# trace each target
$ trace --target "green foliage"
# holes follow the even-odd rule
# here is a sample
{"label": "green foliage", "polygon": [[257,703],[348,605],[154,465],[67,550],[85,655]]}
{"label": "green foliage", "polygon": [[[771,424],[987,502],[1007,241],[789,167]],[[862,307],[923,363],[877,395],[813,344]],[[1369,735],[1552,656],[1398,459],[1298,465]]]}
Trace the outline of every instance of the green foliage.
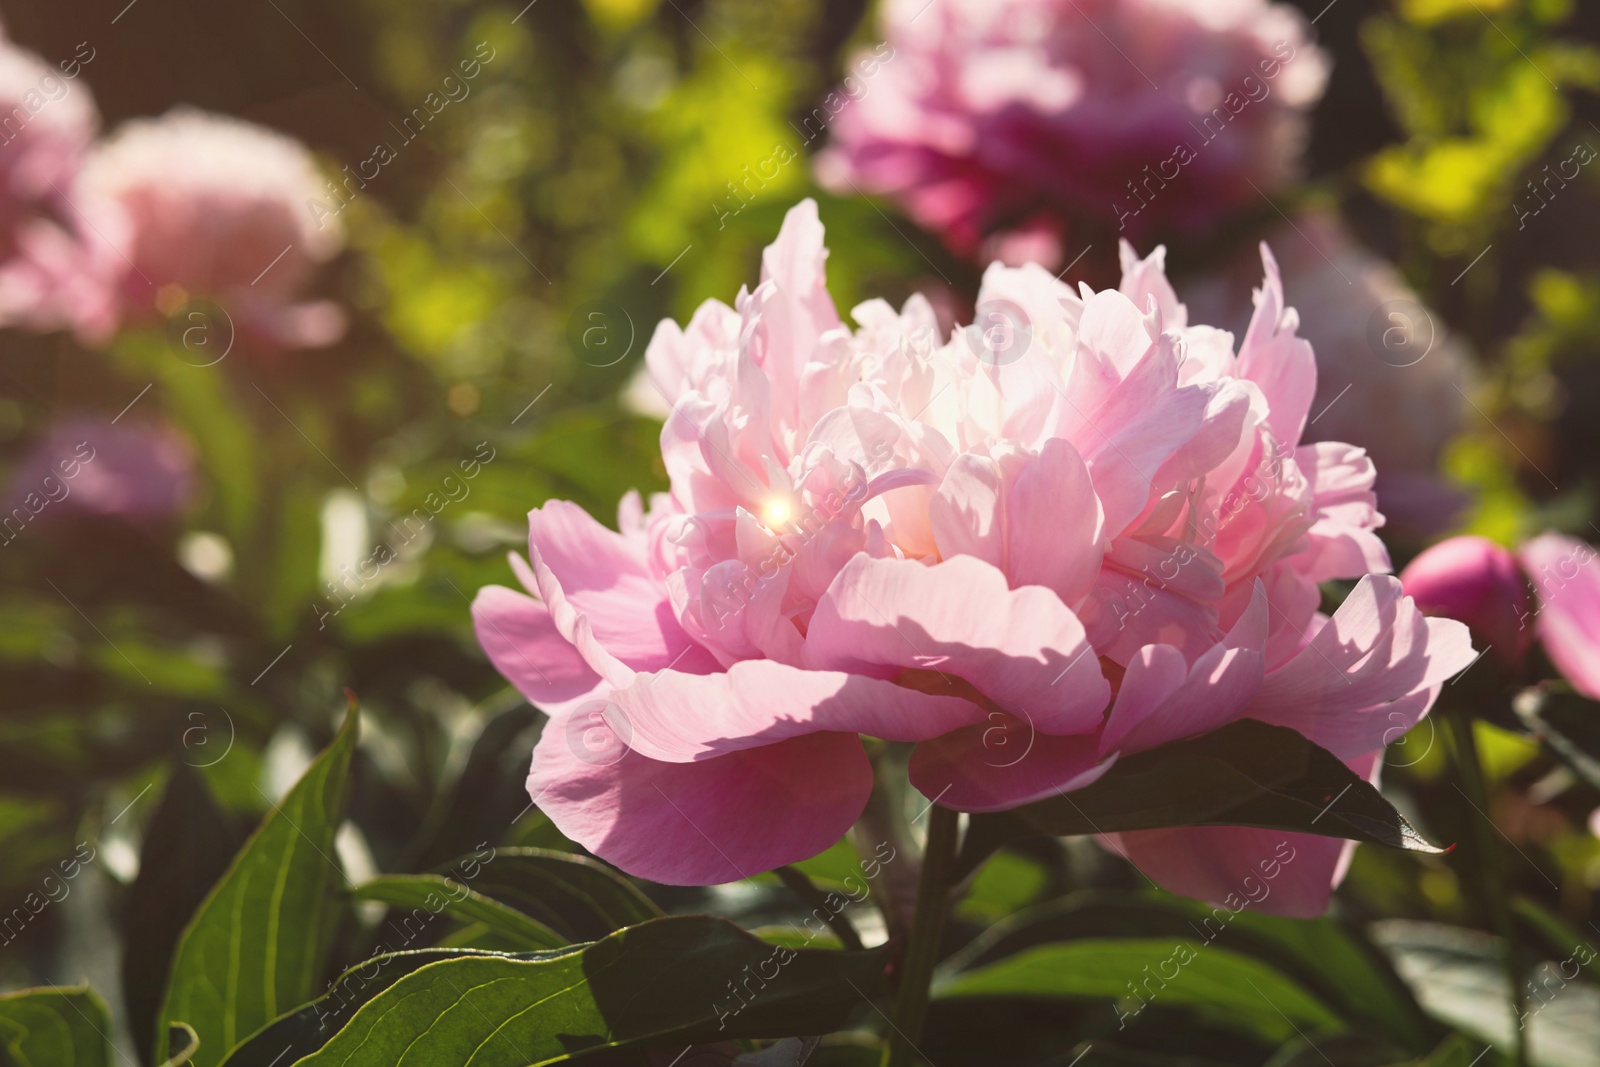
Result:
{"label": "green foliage", "polygon": [[1316,1032],[1340,1029],[1340,1018],[1296,984],[1269,967],[1224,949],[1214,949],[1187,941],[1160,939],[1088,939],[1028,949],[995,964],[950,978],[936,987],[935,995],[945,1000],[971,997],[1086,998],[1118,1001],[1118,1016],[1137,1015],[1147,1004],[1190,1007],[1216,1022],[1275,1041],[1287,1040],[1300,1026]]}
{"label": "green foliage", "polygon": [[[468,956],[431,962],[407,974],[366,1002],[325,1046],[302,1061],[308,1067],[332,1065],[481,1064],[565,1063],[582,1053],[645,1044],[680,1045],[739,1037],[819,1033],[839,1028],[861,1005],[862,996],[879,991],[885,954],[774,948],[723,920],[705,915],[654,919],[587,945],[530,957]],[[749,1001],[729,991],[742,983]]]}
{"label": "green foliage", "polygon": [[219,1063],[234,1045],[273,1018],[310,998],[318,985],[331,930],[333,895],[344,876],[332,856],[359,719],[353,704],[337,738],[267,817],[196,912],[180,939],[159,1021],[164,1049],[167,1023],[187,1023],[198,1033],[200,1048],[191,1061],[200,1067]]}
{"label": "green foliage", "polygon": [[0,1045],[8,1062],[17,1067],[105,1067],[110,1063],[109,1015],[102,999],[86,986],[34,989],[0,995]]}

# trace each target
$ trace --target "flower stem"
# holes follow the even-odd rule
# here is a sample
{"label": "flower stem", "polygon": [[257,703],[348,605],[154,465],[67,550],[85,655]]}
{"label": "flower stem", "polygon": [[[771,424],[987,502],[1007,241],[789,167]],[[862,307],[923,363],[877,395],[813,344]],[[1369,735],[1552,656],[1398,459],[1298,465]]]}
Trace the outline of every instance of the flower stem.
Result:
{"label": "flower stem", "polygon": [[923,856],[912,928],[903,961],[899,987],[893,1010],[890,1042],[882,1067],[913,1067],[924,1062],[917,1048],[927,1011],[931,979],[943,938],[950,897],[949,875],[954,865],[959,827],[959,813],[933,804],[930,809],[927,841]]}
{"label": "flower stem", "polygon": [[1511,1004],[1517,1025],[1514,1035],[1516,1067],[1528,1067],[1527,1034],[1521,1023],[1525,1013],[1525,997],[1517,969],[1515,934],[1499,847],[1494,835],[1496,829],[1489,820],[1487,792],[1471,717],[1463,708],[1450,708],[1443,717],[1448,725],[1457,768],[1465,793],[1481,817],[1472,820],[1476,831],[1477,849],[1491,921],[1503,943],[1506,978],[1510,987]]}

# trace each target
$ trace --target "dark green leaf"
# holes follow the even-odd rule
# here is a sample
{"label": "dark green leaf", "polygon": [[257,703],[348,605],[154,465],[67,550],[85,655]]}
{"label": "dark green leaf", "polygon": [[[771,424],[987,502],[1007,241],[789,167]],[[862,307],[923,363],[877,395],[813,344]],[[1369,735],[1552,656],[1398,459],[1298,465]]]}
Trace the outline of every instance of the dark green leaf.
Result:
{"label": "dark green leaf", "polygon": [[963,875],[1008,841],[1039,835],[1069,836],[1198,825],[1237,825],[1346,838],[1428,853],[1445,851],[1426,842],[1379,792],[1332,754],[1291,729],[1246,719],[1204,735],[1126,757],[1091,786],[1008,811],[973,816],[959,869]]}
{"label": "dark green leaf", "polygon": [[1525,1031],[1534,1067],[1575,1067],[1600,1063],[1600,990],[1581,979],[1578,952],[1526,969],[1521,978],[1528,993],[1524,1017],[1520,1021],[1513,1015],[1504,965],[1503,942],[1485,933],[1441,924],[1407,920],[1386,920],[1372,925],[1373,940],[1394,960],[1397,970],[1411,986],[1421,1005],[1439,1020],[1478,1040],[1477,1051],[1487,1042],[1510,1054],[1518,1029]]}
{"label": "dark green leaf", "polygon": [[1414,1053],[1429,1048],[1438,1035],[1401,981],[1376,950],[1330,920],[1292,920],[1246,911],[1237,912],[1167,895],[1084,891],[1012,916],[993,925],[944,964],[950,972],[979,968],[1041,944],[1111,937],[1167,937],[1190,940],[1249,956],[1281,972],[1352,1022],[1374,1030],[1404,1050]]}
{"label": "dark green leaf", "polygon": [[[469,949],[423,949],[375,956],[346,971],[333,981],[324,995],[292,1012],[282,1016],[237,1046],[223,1063],[223,1067],[280,1067],[315,1052],[328,1042],[361,1006],[387,989],[401,978],[428,964],[480,953]],[[525,954],[517,958],[531,958],[541,954]]]}
{"label": "dark green leaf", "polygon": [[242,837],[218,806],[201,775],[184,763],[176,764],[160,803],[145,830],[138,875],[124,900],[122,930],[124,999],[136,1049],[144,1062],[152,1061],[158,1014],[177,940],[209,888],[222,876]]}
{"label": "dark green leaf", "polygon": [[1519,699],[1514,706],[1523,723],[1553,753],[1592,786],[1600,788],[1600,705],[1573,692],[1562,684],[1528,690],[1528,699]]}
{"label": "dark green leaf", "polygon": [[238,1042],[286,1010],[311,999],[317,989],[334,912],[332,894],[343,875],[332,858],[359,716],[353,705],[335,741],[310,767],[251,837],[185,929],[176,952],[166,997],[159,1017],[162,1047],[166,1044],[167,1024],[187,1022],[197,1030],[201,1047],[191,1062],[200,1067],[215,1065]]}
{"label": "dark green leaf", "polygon": [[[470,880],[473,891],[512,906],[575,941],[598,939],[613,931],[660,916],[662,912],[632,884],[610,868],[584,857],[545,849],[519,848],[494,850],[489,860],[460,859],[451,869],[460,880]],[[467,867],[475,867],[476,874],[469,873]]]}
{"label": "dark green leaf", "polygon": [[351,895],[356,901],[377,901],[411,912],[421,911],[429,916],[442,914],[462,924],[483,923],[505,944],[501,947],[516,951],[556,948],[570,944],[569,940],[517,910],[473,891],[453,879],[431,875],[390,875],[378,877],[354,889]]}
{"label": "dark green leaf", "polygon": [[1381,1067],[1392,1067],[1400,1061],[1402,1054],[1386,1043],[1360,1033],[1324,1035],[1313,1038],[1303,1035],[1297,1035],[1284,1044],[1263,1067]]}
{"label": "dark green leaf", "polygon": [[1294,1035],[1296,1026],[1306,1030],[1339,1031],[1345,1025],[1328,1007],[1274,968],[1230,951],[1191,941],[1161,939],[1091,939],[1040,946],[936,983],[935,998],[1002,997],[1032,999],[1085,998],[1110,1001],[1105,1009],[1121,1023],[1132,1025],[1145,1007],[1190,1008],[1215,1023],[1279,1043]]}
{"label": "dark green leaf", "polygon": [[9,1061],[17,1067],[106,1067],[110,1057],[110,1023],[105,1003],[87,986],[27,990],[0,995],[0,1045]]}
{"label": "dark green leaf", "polygon": [[365,1005],[321,1051],[301,1061],[301,1067],[449,1067],[516,1067],[569,1061],[579,1053],[613,1047],[676,1045],[750,1037],[805,1036],[839,1029],[875,995],[881,995],[887,948],[860,953],[776,948],[711,915],[658,918],[611,935],[599,942],[535,959],[481,955],[435,962],[408,974]]}

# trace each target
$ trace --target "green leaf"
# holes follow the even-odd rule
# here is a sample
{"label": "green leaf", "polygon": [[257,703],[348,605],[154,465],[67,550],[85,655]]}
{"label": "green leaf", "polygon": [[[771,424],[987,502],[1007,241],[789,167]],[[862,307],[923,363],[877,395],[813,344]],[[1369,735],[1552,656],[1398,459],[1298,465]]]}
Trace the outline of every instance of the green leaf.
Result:
{"label": "green leaf", "polygon": [[0,1043],[8,1059],[18,1067],[105,1067],[109,1062],[109,1041],[110,1023],[105,1003],[87,986],[27,990],[0,995]]}
{"label": "green leaf", "polygon": [[1591,950],[1583,943],[1567,948],[1564,958],[1546,959],[1518,976],[1528,991],[1523,1019],[1514,1016],[1504,965],[1504,946],[1498,938],[1473,930],[1427,922],[1393,919],[1372,924],[1373,940],[1392,958],[1399,974],[1411,985],[1419,1003],[1437,1019],[1483,1043],[1489,1043],[1509,1055],[1519,1030],[1526,1034],[1532,1067],[1593,1067],[1600,1062],[1600,990],[1582,979],[1580,967]]}
{"label": "green leaf", "polygon": [[1146,1006],[1191,1008],[1218,1024],[1279,1043],[1303,1030],[1339,1031],[1345,1027],[1337,1015],[1293,981],[1267,965],[1224,949],[1173,939],[1090,939],[1038,947],[935,984],[934,997],[941,1000],[976,997],[1001,997],[1031,999],[1084,998],[1121,1001],[1113,1010],[1118,1020],[1129,1025]]}
{"label": "green leaf", "polygon": [[973,815],[958,870],[964,876],[996,849],[1013,840],[1036,835],[1070,836],[1197,825],[1247,826],[1357,840],[1433,854],[1445,851],[1426,842],[1378,791],[1336,757],[1291,729],[1246,718],[1204,735],[1124,758],[1099,780],[1083,789],[1003,812]]}
{"label": "green leaf", "polygon": [[1531,689],[1525,692],[1526,699],[1519,699],[1512,704],[1524,725],[1558,758],[1593,787],[1600,788],[1600,705],[1583,697],[1560,683]]}
{"label": "green leaf", "polygon": [[[660,916],[661,910],[617,872],[595,861],[572,854],[536,848],[495,849],[487,861],[459,860],[453,868],[463,880],[470,880],[475,892],[512,906],[575,941],[598,939],[613,931]],[[476,874],[466,873],[468,864],[478,867]]]}
{"label": "green leaf", "polygon": [[318,986],[334,912],[332,894],[343,875],[332,857],[359,720],[353,702],[341,731],[250,838],[192,918],[179,941],[159,1023],[159,1047],[166,1049],[167,1025],[185,1021],[196,1029],[201,1045],[191,1062],[198,1067],[214,1066],[238,1042],[287,1009],[311,999]]}
{"label": "green leaf", "polygon": [[483,923],[504,943],[503,947],[516,951],[564,947],[569,940],[517,910],[465,887],[459,882],[441,875],[424,875],[387,875],[376,878],[353,890],[351,896],[356,901],[377,901],[402,909],[422,910],[431,915],[442,914],[462,924]]}
{"label": "green leaf", "polygon": [[1017,914],[992,926],[945,962],[951,973],[981,967],[1041,944],[1112,937],[1201,937],[1208,947],[1221,947],[1257,960],[1295,981],[1347,1020],[1411,1053],[1426,1050],[1438,1036],[1402,981],[1376,949],[1331,920],[1294,920],[1247,911],[1234,912],[1163,893],[1131,893],[1085,890]]}
{"label": "green leaf", "polygon": [[[235,1047],[221,1067],[282,1067],[320,1050],[360,1007],[403,977],[430,963],[479,954],[477,950],[434,948],[377,955],[349,969],[329,984],[329,991],[311,1003],[282,1016]],[[525,954],[517,958],[530,958],[538,954]]]}
{"label": "green leaf", "polygon": [[657,919],[620,931],[596,943],[532,959],[503,956],[471,956],[430,963],[405,976],[369,1002],[319,1052],[300,1061],[300,1067],[504,1067],[567,1062],[585,1052],[611,1047],[674,1045],[752,1037],[807,1036],[839,1029],[875,995],[882,995],[887,947],[862,953],[774,948],[719,917],[682,916]]}
{"label": "green leaf", "polygon": [[221,810],[200,773],[181,761],[176,765],[144,835],[137,878],[126,894],[122,929],[124,1001],[136,1051],[143,1062],[152,1062],[158,1024],[157,1019],[172,959],[184,928],[204,899],[207,889],[223,875],[243,836]]}

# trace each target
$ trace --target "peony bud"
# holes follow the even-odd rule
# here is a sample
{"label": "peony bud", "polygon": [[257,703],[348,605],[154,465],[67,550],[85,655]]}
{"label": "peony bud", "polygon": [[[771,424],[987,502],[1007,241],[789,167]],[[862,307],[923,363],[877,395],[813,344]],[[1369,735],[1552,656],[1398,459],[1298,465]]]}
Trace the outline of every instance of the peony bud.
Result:
{"label": "peony bud", "polygon": [[1469,625],[1479,645],[1493,648],[1493,655],[1506,665],[1519,663],[1532,637],[1530,600],[1525,579],[1510,551],[1480,536],[1457,536],[1431,546],[1415,558],[1400,575],[1403,589],[1426,614],[1456,619]]}

